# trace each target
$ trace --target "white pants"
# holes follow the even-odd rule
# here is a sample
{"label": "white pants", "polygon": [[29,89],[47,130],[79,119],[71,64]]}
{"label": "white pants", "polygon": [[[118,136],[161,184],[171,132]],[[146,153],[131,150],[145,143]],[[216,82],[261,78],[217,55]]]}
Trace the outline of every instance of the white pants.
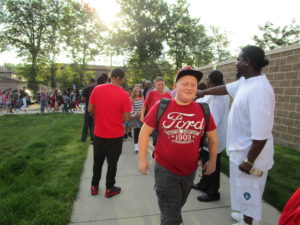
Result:
{"label": "white pants", "polygon": [[264,171],[262,177],[257,177],[253,175],[249,175],[239,170],[238,165],[230,161],[230,184],[231,202],[231,206],[232,210],[236,210],[239,211],[245,215],[251,217],[256,220],[260,222],[262,215],[262,197],[264,190],[268,171]]}
{"label": "white pants", "polygon": [[26,110],[27,106],[27,99],[26,98],[22,98],[22,100],[23,104],[21,108],[22,110]]}

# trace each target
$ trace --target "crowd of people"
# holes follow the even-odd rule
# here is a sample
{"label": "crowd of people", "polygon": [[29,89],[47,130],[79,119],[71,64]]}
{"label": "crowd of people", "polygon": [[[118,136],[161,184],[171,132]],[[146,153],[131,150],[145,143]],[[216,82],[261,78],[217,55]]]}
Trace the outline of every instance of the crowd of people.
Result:
{"label": "crowd of people", "polygon": [[17,90],[18,89],[13,90],[10,88],[3,90],[0,89],[0,113],[12,113],[20,111],[25,111],[25,113],[27,109],[27,105],[30,103],[30,99],[25,87],[21,88],[23,89]]}
{"label": "crowd of people", "polygon": [[36,96],[30,96],[29,91],[24,87],[20,90],[13,90],[10,88],[6,90],[0,90],[0,112],[7,113],[13,113],[22,111],[27,112],[28,105],[33,104],[40,104],[40,113],[49,112],[70,112],[81,111],[83,110],[84,102],[82,99],[82,95],[78,89],[74,89],[68,88],[62,91],[56,88],[50,91],[48,91],[43,87],[40,92],[38,92]]}
{"label": "crowd of people", "polygon": [[[233,225],[259,224],[262,217],[262,196],[265,186],[268,172],[272,167],[274,150],[272,132],[274,118],[275,98],[273,88],[262,70],[269,62],[261,48],[254,46],[247,46],[241,50],[236,62],[237,80],[228,84],[224,83],[222,71],[214,70],[209,73],[207,82],[200,83],[203,75],[201,71],[190,67],[185,67],[176,73],[172,90],[167,90],[163,77],[157,77],[154,81],[154,86],[148,81],[141,84],[137,84],[127,93],[122,87],[125,75],[121,69],[114,69],[111,74],[111,83],[94,86],[91,92],[87,110],[94,123],[94,128],[91,132],[93,136],[94,152],[93,178],[91,184],[91,195],[98,195],[102,166],[106,158],[108,165],[106,179],[106,186],[105,197],[111,197],[121,192],[121,187],[115,186],[118,159],[122,152],[123,139],[127,139],[133,128],[134,138],[134,152],[138,152],[138,166],[141,173],[146,175],[149,165],[147,154],[148,145],[151,135],[154,147],[153,155],[155,163],[154,168],[155,190],[161,214],[161,225],[179,225],[183,223],[181,213],[183,207],[192,188],[202,191],[197,200],[204,202],[217,201],[221,198],[219,190],[220,184],[220,155],[225,148],[230,161],[230,182],[232,218],[238,222]],[[202,177],[199,182],[195,180],[196,171],[200,160],[202,167]],[[229,110],[229,96],[233,97],[233,102]]]}
{"label": "crowd of people", "polygon": [[78,89],[66,88],[65,90],[61,91],[60,89],[56,88],[51,91],[47,92],[46,88],[41,88],[41,90],[36,97],[40,105],[40,109],[41,113],[48,112],[69,112],[71,113],[77,111],[81,111],[83,108],[84,103],[82,100],[80,91]]}
{"label": "crowd of people", "polygon": [[[272,131],[274,122],[275,98],[273,88],[262,70],[269,62],[261,48],[254,46],[247,46],[242,49],[237,59],[236,67],[237,71],[236,81],[225,84],[222,72],[218,70],[211,71],[206,82],[202,81],[203,73],[195,68],[187,67],[179,70],[175,75],[172,91],[166,87],[163,77],[156,77],[153,84],[147,80],[126,89],[122,85],[126,76],[123,70],[118,68],[113,70],[109,79],[107,74],[102,74],[97,80],[91,79],[87,88],[82,91],[68,89],[61,93],[57,89],[50,93],[42,90],[40,94],[41,110],[42,112],[50,106],[50,110],[69,112],[80,109],[81,103],[85,104],[84,123],[82,132],[81,141],[86,141],[89,134],[94,153],[93,172],[90,191],[93,196],[98,194],[103,164],[106,159],[107,165],[105,197],[109,198],[121,193],[121,187],[115,185],[118,161],[122,151],[123,142],[133,136],[133,152],[138,153],[138,167],[140,172],[146,176],[149,166],[148,146],[151,136],[153,142],[154,150],[152,156],[155,162],[154,167],[155,190],[161,215],[161,225],[178,225],[183,224],[181,211],[192,188],[201,191],[197,199],[202,202],[218,201],[221,197],[219,190],[220,186],[220,159],[222,152],[225,148],[230,161],[230,191],[232,212],[231,217],[237,222],[233,225],[241,225],[258,224],[262,217],[262,197],[267,179],[268,171],[272,168],[274,151]],[[200,180],[195,180],[197,168],[200,164],[202,168],[202,175]],[[234,100],[229,107],[230,96]],[[27,98],[22,95],[21,99]]]}

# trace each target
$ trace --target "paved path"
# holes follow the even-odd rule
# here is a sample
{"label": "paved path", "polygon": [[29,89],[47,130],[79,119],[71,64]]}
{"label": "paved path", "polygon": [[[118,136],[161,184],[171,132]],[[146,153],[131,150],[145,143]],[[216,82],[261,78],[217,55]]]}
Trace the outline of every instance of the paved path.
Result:
{"label": "paved path", "polygon": [[[80,189],[73,207],[73,212],[70,221],[70,225],[159,225],[159,217],[160,213],[158,207],[155,193],[153,188],[154,184],[153,171],[153,161],[151,161],[151,167],[148,175],[146,176],[140,174],[137,168],[137,156],[133,150],[133,143],[130,141],[125,141],[123,147],[123,152],[119,160],[116,184],[122,187],[122,191],[119,195],[109,198],[104,198],[105,183],[105,179],[101,179],[100,186],[100,193],[96,196],[90,196],[90,185],[92,173],[92,166],[93,162],[92,155],[92,146],[90,146],[81,179]],[[230,218],[230,211],[229,180],[223,173],[221,176],[221,200],[216,202],[204,203],[199,202],[196,198],[200,192],[195,190],[192,190],[186,203],[183,209],[183,219],[185,225],[230,225],[235,222]],[[260,225],[276,225],[280,215],[278,211],[264,202],[263,207],[263,219]],[[106,170],[106,162],[101,176],[105,178]]]}

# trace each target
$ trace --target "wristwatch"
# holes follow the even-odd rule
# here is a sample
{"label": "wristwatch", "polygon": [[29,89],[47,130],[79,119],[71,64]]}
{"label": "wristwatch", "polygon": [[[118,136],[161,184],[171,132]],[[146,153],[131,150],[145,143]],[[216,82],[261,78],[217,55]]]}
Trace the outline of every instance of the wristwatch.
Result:
{"label": "wristwatch", "polygon": [[243,162],[249,165],[253,166],[255,164],[251,162],[250,162],[247,157]]}

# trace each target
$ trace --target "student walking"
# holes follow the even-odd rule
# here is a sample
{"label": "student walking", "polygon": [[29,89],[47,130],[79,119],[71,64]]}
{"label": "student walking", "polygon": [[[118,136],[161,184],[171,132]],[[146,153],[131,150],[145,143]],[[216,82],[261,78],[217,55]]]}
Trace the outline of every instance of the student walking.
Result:
{"label": "student walking", "polygon": [[142,123],[140,120],[141,111],[144,100],[142,96],[142,91],[140,87],[136,86],[137,87],[134,87],[131,98],[132,107],[133,109],[132,116],[131,125],[133,129],[134,137],[134,149],[135,153],[138,153],[138,139],[140,131],[141,125],[142,127]]}
{"label": "student walking", "polygon": [[[164,78],[160,77],[156,77],[154,81],[154,83],[155,89],[149,92],[143,104],[141,112],[141,119],[140,117],[141,122],[144,122],[144,118],[146,114],[150,111],[157,101],[161,100],[163,98],[167,98],[172,99],[170,92],[167,92],[165,89],[165,83]],[[157,136],[157,132],[155,129],[154,132],[152,134],[153,141],[153,145],[155,145],[155,140]]]}
{"label": "student walking", "polygon": [[[197,83],[201,80],[203,73],[190,67],[187,67],[177,72],[175,79],[174,88],[176,91],[176,98],[170,101],[158,124],[158,136],[154,154],[155,162],[154,170],[155,182],[155,189],[161,214],[161,225],[178,225],[182,223],[181,210],[185,203],[190,191],[198,164],[200,140],[204,132],[206,126],[206,122],[203,110],[199,104],[193,101],[195,97],[197,89]],[[150,135],[156,127],[159,102],[157,102],[150,110],[144,120],[144,123],[141,129],[139,139],[139,169],[142,174],[147,174],[147,170],[149,165],[147,158],[147,148]],[[215,171],[217,148],[217,140],[216,127],[212,116],[210,116],[207,130],[207,134],[210,150],[210,160],[206,163],[204,175],[209,175]]]}
{"label": "student walking", "polygon": [[121,69],[114,69],[111,74],[111,83],[96,86],[93,90],[89,100],[88,112],[94,114],[94,154],[93,175],[91,185],[91,195],[98,195],[99,183],[101,178],[102,168],[105,158],[107,161],[108,167],[106,177],[106,186],[105,197],[111,197],[120,193],[122,188],[115,186],[115,180],[117,169],[117,165],[119,157],[122,151],[123,139],[124,132],[123,121],[130,121],[131,104],[129,95],[124,91],[120,85],[123,83],[125,75]]}

